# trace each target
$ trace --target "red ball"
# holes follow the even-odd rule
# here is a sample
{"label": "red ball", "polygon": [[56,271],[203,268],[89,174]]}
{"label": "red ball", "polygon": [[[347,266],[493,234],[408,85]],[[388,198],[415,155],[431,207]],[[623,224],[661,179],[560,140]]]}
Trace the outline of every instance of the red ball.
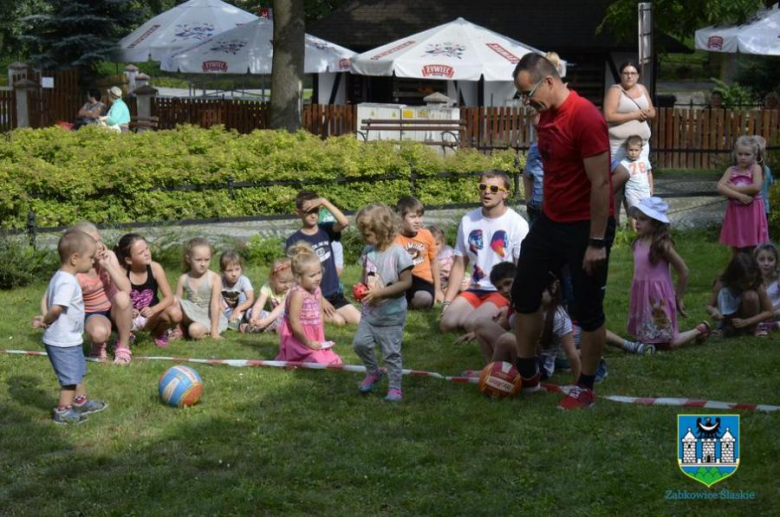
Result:
{"label": "red ball", "polygon": [[355,300],[360,302],[368,290],[368,288],[364,283],[359,283],[354,285],[352,293]]}
{"label": "red ball", "polygon": [[500,399],[517,394],[521,388],[521,377],[517,369],[510,363],[502,361],[489,363],[482,371],[479,378],[479,388],[481,392],[490,397]]}

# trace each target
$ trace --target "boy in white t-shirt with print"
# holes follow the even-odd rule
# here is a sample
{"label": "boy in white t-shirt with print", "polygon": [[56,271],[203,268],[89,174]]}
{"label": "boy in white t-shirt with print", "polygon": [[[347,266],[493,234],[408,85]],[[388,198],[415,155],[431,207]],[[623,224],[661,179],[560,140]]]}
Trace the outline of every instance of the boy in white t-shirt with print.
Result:
{"label": "boy in white t-shirt with print", "polygon": [[[613,169],[620,167],[624,168],[628,172],[629,178],[625,185],[625,201],[628,213],[632,207],[636,206],[644,199],[651,197],[653,194],[653,184],[652,167],[647,158],[641,157],[643,145],[643,141],[641,137],[636,134],[627,138],[625,144],[627,157],[619,162]],[[634,218],[629,218],[630,224],[633,231],[636,231],[636,224]],[[620,206],[615,208],[619,210]]]}
{"label": "boy in white t-shirt with print", "polygon": [[82,347],[85,315],[82,290],[75,276],[78,273],[88,273],[92,267],[98,245],[92,237],[81,231],[69,230],[60,239],[58,245],[61,266],[51,279],[46,292],[46,311],[39,325],[45,328],[43,340],[48,355],[61,386],[58,407],[54,410],[53,421],[58,424],[81,424],[87,419],[86,415],[104,410],[108,405],[100,400],[88,400],[83,378],[86,374],[86,364]]}

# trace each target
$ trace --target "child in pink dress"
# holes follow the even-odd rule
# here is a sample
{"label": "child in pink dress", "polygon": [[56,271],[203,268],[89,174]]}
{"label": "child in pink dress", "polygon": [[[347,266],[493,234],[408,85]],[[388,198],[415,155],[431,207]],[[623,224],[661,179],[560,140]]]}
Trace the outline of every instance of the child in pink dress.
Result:
{"label": "child in pink dress", "polygon": [[[709,324],[705,321],[698,324],[693,330],[678,333],[677,312],[687,318],[683,298],[688,279],[688,269],[684,261],[674,249],[674,244],[669,232],[669,220],[666,214],[668,207],[659,197],[644,198],[638,205],[629,208],[629,216],[636,219],[637,237],[632,246],[634,254],[634,275],[632,283],[628,325],[628,332],[645,344],[653,344],[658,350],[674,350],[695,339],[701,342],[705,341],[709,331]],[[670,265],[677,272],[677,286],[675,291],[671,278]]]}
{"label": "child in pink dress", "polygon": [[324,318],[320,286],[322,275],[320,260],[311,247],[303,241],[287,248],[292,260],[291,267],[297,285],[290,289],[285,301],[285,310],[283,323],[280,329],[280,350],[276,360],[285,361],[308,362],[333,365],[340,365],[344,362],[332,349],[333,343],[324,339]]}
{"label": "child in pink dress", "polygon": [[741,249],[751,252],[755,246],[769,241],[768,227],[762,191],[763,185],[763,172],[757,161],[760,147],[755,138],[743,135],[736,140],[734,153],[737,165],[728,168],[718,183],[718,192],[729,199],[719,242],[732,247],[734,254]]}

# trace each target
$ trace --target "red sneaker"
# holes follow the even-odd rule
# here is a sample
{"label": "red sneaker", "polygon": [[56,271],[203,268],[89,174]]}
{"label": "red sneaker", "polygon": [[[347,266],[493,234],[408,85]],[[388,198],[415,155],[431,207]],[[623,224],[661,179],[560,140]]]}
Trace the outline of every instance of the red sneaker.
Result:
{"label": "red sneaker", "polygon": [[537,392],[541,390],[541,386],[540,383],[541,379],[541,375],[538,371],[535,375],[529,379],[523,378],[521,376],[521,389],[523,394],[529,394]]}
{"label": "red sneaker", "polygon": [[595,395],[593,390],[577,385],[572,387],[567,396],[562,399],[558,404],[558,408],[564,410],[583,409],[592,407],[595,402]]}

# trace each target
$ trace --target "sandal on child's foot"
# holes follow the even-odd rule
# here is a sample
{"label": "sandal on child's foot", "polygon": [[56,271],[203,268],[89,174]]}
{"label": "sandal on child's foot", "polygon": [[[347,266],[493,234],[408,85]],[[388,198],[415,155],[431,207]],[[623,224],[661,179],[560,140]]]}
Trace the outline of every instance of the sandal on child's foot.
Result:
{"label": "sandal on child's foot", "polygon": [[175,341],[182,338],[184,334],[183,329],[181,325],[176,325],[176,326],[169,330],[168,333],[168,337],[169,341]]}
{"label": "sandal on child's foot", "polygon": [[166,330],[159,335],[154,337],[154,341],[157,347],[161,348],[165,348],[168,346],[169,342],[169,338],[168,331]]}
{"label": "sandal on child's foot", "polygon": [[710,324],[706,320],[699,323],[695,328],[699,333],[695,339],[697,343],[702,343],[706,342],[707,338],[709,337],[710,331]]}
{"label": "sandal on child's foot", "polygon": [[763,338],[768,336],[768,331],[764,328],[760,326],[759,325],[754,332],[754,336]]}
{"label": "sandal on child's foot", "polygon": [[106,362],[108,357],[106,347],[107,349],[107,343],[93,343],[91,344],[90,357],[97,358],[99,362]]}
{"label": "sandal on child's foot", "polygon": [[115,355],[114,364],[123,366],[131,363],[131,352],[129,348],[117,346],[115,349]]}

